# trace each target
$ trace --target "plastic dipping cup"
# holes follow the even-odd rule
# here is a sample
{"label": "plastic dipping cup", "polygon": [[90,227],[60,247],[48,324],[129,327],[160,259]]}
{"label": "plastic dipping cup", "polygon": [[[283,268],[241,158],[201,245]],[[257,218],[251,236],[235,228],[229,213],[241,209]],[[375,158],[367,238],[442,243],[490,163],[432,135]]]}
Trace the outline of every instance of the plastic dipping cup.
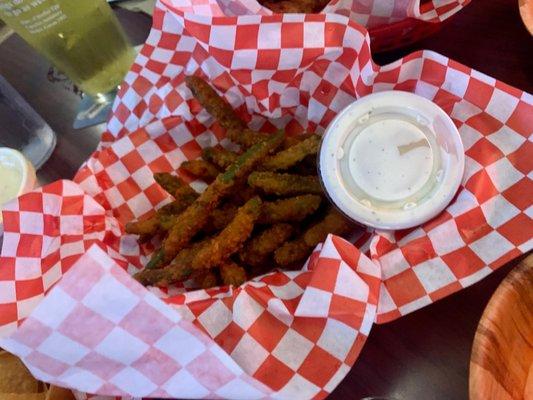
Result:
{"label": "plastic dipping cup", "polygon": [[[35,169],[31,163],[18,151],[10,148],[0,147],[0,210],[4,204],[17,197],[33,189],[36,181]],[[0,223],[2,222],[2,214],[0,211]]]}
{"label": "plastic dipping cup", "polygon": [[464,149],[457,129],[446,113],[431,101],[411,93],[396,91],[387,91],[366,96],[348,106],[334,119],[325,132],[319,157],[320,175],[324,187],[331,200],[342,212],[355,221],[373,227],[385,229],[402,229],[419,225],[440,213],[452,199],[460,184],[464,170]]}

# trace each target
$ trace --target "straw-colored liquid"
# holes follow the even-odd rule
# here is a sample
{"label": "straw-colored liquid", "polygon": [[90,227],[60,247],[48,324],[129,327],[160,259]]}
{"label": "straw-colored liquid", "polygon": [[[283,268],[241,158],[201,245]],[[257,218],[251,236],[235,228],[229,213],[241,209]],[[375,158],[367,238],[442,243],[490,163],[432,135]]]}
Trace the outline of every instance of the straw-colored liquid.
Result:
{"label": "straw-colored liquid", "polygon": [[134,52],[110,7],[104,0],[0,0],[0,17],[31,45],[45,56],[87,93],[96,96],[113,90],[122,80],[132,63],[134,56]]}

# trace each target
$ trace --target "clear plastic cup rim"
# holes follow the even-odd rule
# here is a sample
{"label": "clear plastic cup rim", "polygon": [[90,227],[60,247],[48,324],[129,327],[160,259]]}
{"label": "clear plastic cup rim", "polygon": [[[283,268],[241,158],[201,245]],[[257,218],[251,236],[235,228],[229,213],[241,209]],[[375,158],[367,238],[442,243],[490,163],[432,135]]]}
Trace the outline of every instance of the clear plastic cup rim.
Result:
{"label": "clear plastic cup rim", "polygon": [[[320,179],[326,193],[332,203],[349,218],[364,225],[381,229],[393,230],[410,228],[426,222],[443,211],[453,198],[459,187],[463,178],[465,161],[463,144],[457,128],[449,116],[437,105],[424,97],[403,91],[384,91],[365,96],[355,101],[342,110],[328,126],[324,134],[318,158]],[[346,174],[339,165],[338,157],[334,155],[339,151],[344,154],[343,147],[351,135],[358,135],[347,131],[346,127],[348,123],[355,124],[369,112],[379,114],[379,110],[394,107],[395,112],[411,116],[416,115],[415,124],[419,119],[424,122],[425,129],[433,135],[438,143],[439,151],[447,151],[447,164],[443,167],[442,179],[436,187],[435,191],[422,202],[410,209],[385,210],[371,209],[356,197],[345,184]]]}

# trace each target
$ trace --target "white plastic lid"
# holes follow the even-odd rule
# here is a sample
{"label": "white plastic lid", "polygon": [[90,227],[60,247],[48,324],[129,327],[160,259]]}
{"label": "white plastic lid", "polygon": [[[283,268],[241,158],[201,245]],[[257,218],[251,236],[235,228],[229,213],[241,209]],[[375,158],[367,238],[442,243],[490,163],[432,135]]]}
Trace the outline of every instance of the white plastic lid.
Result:
{"label": "white plastic lid", "polygon": [[[35,169],[29,161],[25,158],[23,154],[16,150],[4,147],[0,147],[0,211],[2,209],[2,205],[15,198],[33,189],[36,181]],[[2,221],[2,213],[0,212],[0,224]]]}
{"label": "white plastic lid", "polygon": [[447,114],[433,102],[415,94],[399,91],[387,91],[368,95],[352,103],[337,115],[325,132],[319,157],[320,174],[323,185],[332,202],[344,213],[353,220],[369,226],[385,229],[402,229],[416,226],[434,217],[448,205],[460,185],[464,170],[464,148],[456,127]]}

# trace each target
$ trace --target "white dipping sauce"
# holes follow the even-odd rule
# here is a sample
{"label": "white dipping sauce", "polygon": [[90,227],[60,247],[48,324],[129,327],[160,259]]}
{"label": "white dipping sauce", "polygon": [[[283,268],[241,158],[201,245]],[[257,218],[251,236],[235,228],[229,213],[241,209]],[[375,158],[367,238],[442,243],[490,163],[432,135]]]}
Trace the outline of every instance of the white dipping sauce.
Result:
{"label": "white dipping sauce", "polygon": [[433,154],[429,143],[423,132],[408,122],[395,119],[387,119],[376,122],[364,128],[355,138],[349,150],[348,157],[348,167],[352,177],[359,187],[372,198],[382,201],[397,201],[408,197],[422,189],[432,174],[433,164]]}
{"label": "white dipping sauce", "polygon": [[370,94],[347,106],[329,125],[324,135],[319,156],[319,172],[322,183],[332,203],[351,219],[366,225],[384,229],[402,229],[419,225],[441,212],[450,201],[460,184],[464,169],[464,151],[460,136],[453,122],[445,112],[429,100],[410,93],[399,91],[391,91]]}
{"label": "white dipping sauce", "polygon": [[8,161],[0,160],[0,170],[0,205],[3,204],[16,197],[19,193],[22,181],[22,173],[19,167],[15,163],[11,163]]}

